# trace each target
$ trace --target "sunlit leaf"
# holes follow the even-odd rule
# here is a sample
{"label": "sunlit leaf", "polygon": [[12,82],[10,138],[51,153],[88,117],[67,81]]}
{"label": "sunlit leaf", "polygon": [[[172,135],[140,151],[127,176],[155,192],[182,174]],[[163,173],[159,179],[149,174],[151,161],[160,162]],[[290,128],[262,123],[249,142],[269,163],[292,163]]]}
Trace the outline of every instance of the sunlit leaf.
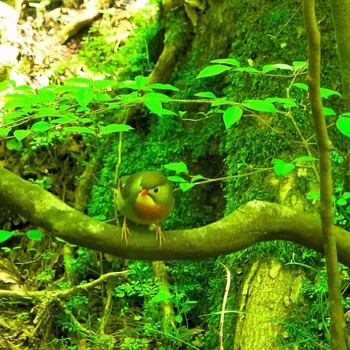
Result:
{"label": "sunlit leaf", "polygon": [[226,71],[231,69],[229,66],[225,65],[210,65],[212,66],[208,66],[201,70],[197,76],[196,79],[214,76],[218,75]]}
{"label": "sunlit leaf", "polygon": [[26,234],[29,239],[36,241],[40,241],[44,235],[41,231],[37,230],[28,230]]}
{"label": "sunlit leaf", "polygon": [[298,162],[302,162],[317,161],[317,158],[310,156],[303,156],[295,158],[292,162],[294,163]]}
{"label": "sunlit leaf", "polygon": [[34,131],[40,132],[44,132],[48,130],[52,127],[50,123],[44,121],[40,121],[35,123],[31,126],[31,130]]}
{"label": "sunlit leaf", "polygon": [[50,90],[51,88],[44,87],[40,89],[39,89],[38,93],[39,101],[45,103],[52,103],[55,101],[56,95],[52,90]]}
{"label": "sunlit leaf", "polygon": [[6,143],[6,147],[8,150],[19,151],[22,149],[23,145],[23,143],[22,142],[17,140],[17,139],[14,138],[9,140]]}
{"label": "sunlit leaf", "polygon": [[216,59],[209,61],[212,63],[225,64],[233,66],[238,67],[240,66],[240,62],[238,60],[231,58],[222,58],[220,59]]}
{"label": "sunlit leaf", "polygon": [[293,99],[283,98],[276,97],[272,97],[270,98],[266,98],[265,101],[268,102],[273,103],[277,103],[282,104],[283,108],[290,108],[295,107],[297,106],[294,100]]}
{"label": "sunlit leaf", "polygon": [[4,242],[13,236],[14,236],[14,232],[4,230],[0,230],[0,243],[3,243]]}
{"label": "sunlit leaf", "polygon": [[169,176],[167,177],[169,181],[179,183],[186,183],[187,181],[183,178],[180,176],[174,175],[176,176]]}
{"label": "sunlit leaf", "polygon": [[141,89],[148,84],[149,84],[150,80],[150,77],[144,77],[140,75],[135,77],[135,81],[138,88],[139,89]]}
{"label": "sunlit leaf", "polygon": [[216,97],[214,93],[207,91],[209,92],[201,92],[194,94],[194,96],[204,98],[215,99]]}
{"label": "sunlit leaf", "polygon": [[225,126],[226,130],[241,119],[243,113],[242,109],[237,106],[232,106],[230,107],[224,111],[223,118]]}
{"label": "sunlit leaf", "polygon": [[154,83],[155,84],[150,84],[149,87],[153,89],[166,90],[177,91],[181,91],[178,88],[170,84]]}
{"label": "sunlit leaf", "polygon": [[70,127],[66,127],[63,129],[67,132],[73,132],[85,134],[95,134],[95,131],[90,128],[86,127],[74,126],[68,126]]}
{"label": "sunlit leaf", "polygon": [[146,99],[144,102],[147,108],[153,113],[159,115],[161,115],[162,109],[163,109],[162,104],[158,99]]}
{"label": "sunlit leaf", "polygon": [[64,84],[73,84],[80,85],[93,86],[94,84],[95,83],[91,80],[87,78],[79,77],[76,77],[72,78],[68,78],[64,80]]}
{"label": "sunlit leaf", "polygon": [[308,86],[306,84],[302,83],[294,83],[293,86],[297,87],[299,89],[306,91],[308,91]]}
{"label": "sunlit leaf", "polygon": [[182,191],[185,192],[194,187],[196,185],[193,183],[180,183],[180,185],[179,186]]}
{"label": "sunlit leaf", "polygon": [[201,175],[200,174],[193,176],[191,179],[191,183],[193,183],[199,180],[203,180],[205,178]]}
{"label": "sunlit leaf", "polygon": [[274,159],[273,158],[272,163],[274,166],[274,170],[277,176],[279,177],[283,177],[287,175],[292,172],[295,168],[295,165],[291,163],[287,163],[284,161],[280,159]]}
{"label": "sunlit leaf", "polygon": [[339,131],[344,135],[348,137],[350,137],[350,118],[344,117],[339,117],[336,123],[336,125]]}
{"label": "sunlit leaf", "polygon": [[169,163],[164,165],[164,168],[171,171],[175,171],[177,175],[178,174],[182,173],[187,174],[189,173],[187,166],[184,162],[172,162],[174,163]]}
{"label": "sunlit leaf", "polygon": [[241,67],[236,69],[236,70],[240,72],[245,72],[252,73],[257,74],[255,73],[260,73],[262,72],[254,68],[250,67]]}
{"label": "sunlit leaf", "polygon": [[2,138],[7,137],[12,129],[11,127],[6,127],[8,128],[0,128],[0,138]]}
{"label": "sunlit leaf", "polygon": [[214,100],[211,105],[213,107],[222,105],[226,105],[230,103],[228,102],[226,97],[222,97],[224,98],[219,98]]}
{"label": "sunlit leaf", "polygon": [[243,105],[248,108],[257,111],[264,112],[268,112],[273,113],[277,112],[277,110],[273,104],[269,102],[261,100],[247,100],[243,102]]}
{"label": "sunlit leaf", "polygon": [[150,92],[144,95],[144,97],[145,100],[158,100],[162,102],[167,102],[171,101],[171,98],[168,96],[164,94],[155,92]]}
{"label": "sunlit leaf", "polygon": [[331,116],[336,115],[336,112],[332,109],[327,107],[323,107],[323,112],[325,116]]}
{"label": "sunlit leaf", "polygon": [[91,88],[82,88],[75,94],[76,99],[80,106],[85,108],[92,100],[94,95],[93,89]]}
{"label": "sunlit leaf", "polygon": [[14,132],[14,137],[18,140],[16,141],[21,141],[26,137],[31,134],[31,130],[17,130],[15,131]]}
{"label": "sunlit leaf", "polygon": [[130,126],[125,124],[110,124],[104,127],[101,127],[101,134],[104,135],[114,133],[116,132],[129,131],[133,129],[134,128]]}
{"label": "sunlit leaf", "polygon": [[61,112],[51,107],[40,107],[35,115],[35,117],[43,117],[60,116],[61,114]]}
{"label": "sunlit leaf", "polygon": [[295,71],[300,70],[302,70],[303,71],[308,69],[308,63],[307,63],[304,61],[294,61],[293,63],[293,67]]}
{"label": "sunlit leaf", "polygon": [[321,88],[320,91],[321,89],[321,97],[326,99],[331,96],[334,95],[338,96],[339,97],[343,96],[337,91],[325,88]]}

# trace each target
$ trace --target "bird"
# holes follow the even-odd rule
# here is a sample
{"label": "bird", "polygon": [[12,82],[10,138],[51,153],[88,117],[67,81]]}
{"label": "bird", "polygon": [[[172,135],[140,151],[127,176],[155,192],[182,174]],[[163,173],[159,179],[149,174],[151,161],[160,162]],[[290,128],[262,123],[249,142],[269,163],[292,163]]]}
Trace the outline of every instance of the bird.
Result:
{"label": "bird", "polygon": [[139,224],[148,225],[155,225],[156,239],[159,239],[159,247],[165,239],[159,223],[169,216],[175,206],[175,201],[171,184],[165,175],[158,171],[141,171],[131,175],[123,176],[119,180],[116,188],[112,186],[112,190],[116,193],[116,203],[117,209],[124,217],[122,228],[122,237],[127,245],[128,239],[131,235],[126,219]]}

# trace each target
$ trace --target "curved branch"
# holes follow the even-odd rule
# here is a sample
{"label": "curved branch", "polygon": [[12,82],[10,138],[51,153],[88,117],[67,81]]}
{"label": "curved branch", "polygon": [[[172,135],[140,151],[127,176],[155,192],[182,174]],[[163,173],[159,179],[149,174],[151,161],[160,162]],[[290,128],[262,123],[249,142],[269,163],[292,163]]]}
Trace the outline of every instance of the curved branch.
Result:
{"label": "curved branch", "polygon": [[[26,218],[35,224],[73,244],[112,254],[123,258],[138,259],[161,260],[200,259],[222,255],[241,250],[261,241],[284,240],[296,243],[323,253],[321,224],[319,218],[282,205],[258,201],[252,201],[244,205],[237,210],[218,221],[203,227],[192,229],[168,231],[164,232],[165,240],[161,248],[155,239],[155,235],[142,226],[131,227],[132,234],[127,246],[121,238],[121,229],[115,226],[97,221],[70,207],[54,196],[40,187],[22,179],[4,168],[0,168],[0,205]],[[334,227],[340,261],[350,267],[350,233],[338,227]]]}

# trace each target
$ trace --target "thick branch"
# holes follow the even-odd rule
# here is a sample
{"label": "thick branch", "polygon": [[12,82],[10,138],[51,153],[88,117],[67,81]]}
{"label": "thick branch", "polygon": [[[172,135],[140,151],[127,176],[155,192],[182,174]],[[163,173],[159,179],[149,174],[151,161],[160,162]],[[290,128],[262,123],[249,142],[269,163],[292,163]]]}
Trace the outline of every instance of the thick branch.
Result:
{"label": "thick branch", "polygon": [[[161,248],[155,239],[155,235],[142,226],[131,227],[132,234],[127,246],[121,238],[121,231],[118,227],[97,221],[70,207],[54,196],[40,187],[24,180],[4,168],[0,168],[0,205],[26,218],[36,225],[55,235],[75,244],[121,257],[135,259],[163,260],[200,259],[222,255],[241,250],[261,241],[283,240],[297,243],[323,253],[322,235],[320,221],[317,217],[300,212],[288,207],[271,203],[256,201],[249,202],[231,214],[216,222],[200,228],[164,232],[165,240]],[[350,233],[338,227],[334,227],[338,248],[340,261],[350,267]]]}

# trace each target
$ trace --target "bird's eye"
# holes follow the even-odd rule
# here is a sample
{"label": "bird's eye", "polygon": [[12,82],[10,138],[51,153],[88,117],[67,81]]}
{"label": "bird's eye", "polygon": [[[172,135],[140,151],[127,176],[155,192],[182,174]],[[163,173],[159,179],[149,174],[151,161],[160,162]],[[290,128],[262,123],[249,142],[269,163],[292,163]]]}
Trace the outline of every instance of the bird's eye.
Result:
{"label": "bird's eye", "polygon": [[153,191],[154,193],[158,193],[159,189],[157,186]]}

